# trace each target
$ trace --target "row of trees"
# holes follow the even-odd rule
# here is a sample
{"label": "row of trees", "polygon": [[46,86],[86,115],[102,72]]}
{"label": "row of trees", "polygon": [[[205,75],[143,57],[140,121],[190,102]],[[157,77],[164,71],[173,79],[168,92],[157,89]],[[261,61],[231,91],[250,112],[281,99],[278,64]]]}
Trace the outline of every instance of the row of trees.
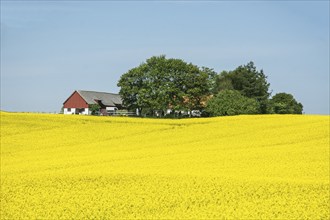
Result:
{"label": "row of trees", "polygon": [[279,93],[270,98],[271,93],[269,90],[270,85],[267,81],[267,77],[262,70],[258,71],[253,62],[250,62],[246,65],[240,66],[232,71],[223,71],[217,76],[213,93],[215,95],[207,103],[206,109],[212,116],[225,115],[250,114],[302,114],[303,109],[303,105],[297,102],[291,94],[285,93]]}
{"label": "row of trees", "polygon": [[205,67],[199,67],[190,63],[187,63],[180,59],[168,59],[163,55],[161,56],[154,56],[148,59],[143,63],[122,75],[118,83],[123,101],[124,105],[129,109],[138,109],[141,115],[152,114],[156,111],[161,112],[163,116],[167,109],[171,109],[174,111],[185,111],[198,110],[203,111],[205,115],[215,116],[224,115],[249,114],[282,113],[289,113],[302,114],[302,105],[295,100],[292,95],[284,93],[277,94],[270,99],[269,84],[265,75],[262,70],[258,71],[252,61],[244,66],[240,66],[232,71],[224,71],[218,74],[212,69]]}

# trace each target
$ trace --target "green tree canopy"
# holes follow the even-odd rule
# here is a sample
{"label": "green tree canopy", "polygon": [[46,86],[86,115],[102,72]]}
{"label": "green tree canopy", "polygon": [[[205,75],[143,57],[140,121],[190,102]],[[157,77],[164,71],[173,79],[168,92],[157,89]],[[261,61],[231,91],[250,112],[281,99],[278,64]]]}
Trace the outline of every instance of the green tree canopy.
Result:
{"label": "green tree canopy", "polygon": [[215,83],[214,90],[213,88],[213,93],[216,94],[221,91],[226,90],[234,90],[234,89],[231,78],[230,79],[230,74],[231,72],[226,71],[222,71],[216,78]]}
{"label": "green tree canopy", "polygon": [[224,71],[219,74],[215,84],[214,92],[217,93],[217,92],[230,89],[239,91],[242,95],[247,97],[252,98],[257,100],[259,104],[259,113],[267,113],[267,101],[270,95],[269,88],[270,84],[267,81],[267,77],[264,73],[263,70],[257,71],[256,67],[255,67],[253,62],[250,62],[246,65],[237,67],[234,71]]}
{"label": "green tree canopy", "polygon": [[273,113],[280,114],[302,114],[303,109],[303,105],[302,104],[297,102],[293,96],[293,95],[286,93],[278,93],[272,97],[270,101],[272,110]]}
{"label": "green tree canopy", "polygon": [[123,100],[124,105],[130,109],[138,108],[140,112],[144,109],[159,110],[165,110],[170,107],[173,109],[184,109],[189,110],[201,108],[206,95],[209,95],[212,84],[209,80],[213,77],[214,72],[210,69],[206,68],[200,68],[190,63],[189,64],[180,59],[168,59],[163,55],[161,56],[154,56],[146,60],[146,62],[130,70],[126,73],[122,75],[118,83],[120,90],[120,94]]}
{"label": "green tree canopy", "polygon": [[215,96],[208,100],[206,107],[206,111],[212,116],[238,115],[239,114],[254,114],[258,113],[258,106],[259,108],[258,102],[254,99],[243,96],[239,91],[233,90],[224,90],[220,92]]}
{"label": "green tree canopy", "polygon": [[167,59],[164,54],[160,56],[154,56],[122,75],[117,85],[120,87],[120,94],[123,100],[123,104],[129,109],[139,109],[139,113],[149,111],[160,110],[164,113],[169,107],[173,110],[201,110],[205,109],[205,102],[207,104],[205,113],[209,112],[213,116],[223,115],[276,113],[281,114],[302,114],[303,106],[294,99],[292,95],[284,93],[277,94],[270,100],[269,84],[267,81],[267,77],[262,70],[257,70],[253,62],[238,67],[232,71],[222,71],[219,75],[212,69],[205,67],[200,68],[197,66],[179,59]]}

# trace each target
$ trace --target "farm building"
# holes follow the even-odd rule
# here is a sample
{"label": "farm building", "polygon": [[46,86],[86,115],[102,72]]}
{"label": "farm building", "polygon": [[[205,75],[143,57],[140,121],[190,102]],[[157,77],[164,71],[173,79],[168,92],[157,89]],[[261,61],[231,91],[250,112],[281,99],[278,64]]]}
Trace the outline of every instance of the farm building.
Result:
{"label": "farm building", "polygon": [[116,111],[123,108],[122,104],[122,100],[119,94],[108,93],[104,92],[89,91],[79,90],[75,90],[72,94],[63,104],[63,114],[81,114],[88,115],[92,114],[92,109],[90,108],[94,105],[98,105],[100,108],[97,114],[104,115],[110,115],[116,113]]}

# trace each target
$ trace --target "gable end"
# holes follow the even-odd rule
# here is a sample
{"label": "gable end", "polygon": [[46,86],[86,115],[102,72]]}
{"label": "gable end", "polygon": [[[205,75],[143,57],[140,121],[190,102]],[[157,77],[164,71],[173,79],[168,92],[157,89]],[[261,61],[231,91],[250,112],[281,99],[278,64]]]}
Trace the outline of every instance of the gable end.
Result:
{"label": "gable end", "polygon": [[66,108],[88,108],[88,104],[83,98],[77,91],[74,91],[72,95],[63,103],[63,107]]}

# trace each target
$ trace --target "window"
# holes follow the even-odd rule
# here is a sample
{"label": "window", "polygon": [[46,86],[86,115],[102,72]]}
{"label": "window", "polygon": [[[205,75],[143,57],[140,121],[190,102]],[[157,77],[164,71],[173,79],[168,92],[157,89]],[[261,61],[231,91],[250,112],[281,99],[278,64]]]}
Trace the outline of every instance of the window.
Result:
{"label": "window", "polygon": [[67,111],[70,112],[71,112],[71,108],[68,108]]}

